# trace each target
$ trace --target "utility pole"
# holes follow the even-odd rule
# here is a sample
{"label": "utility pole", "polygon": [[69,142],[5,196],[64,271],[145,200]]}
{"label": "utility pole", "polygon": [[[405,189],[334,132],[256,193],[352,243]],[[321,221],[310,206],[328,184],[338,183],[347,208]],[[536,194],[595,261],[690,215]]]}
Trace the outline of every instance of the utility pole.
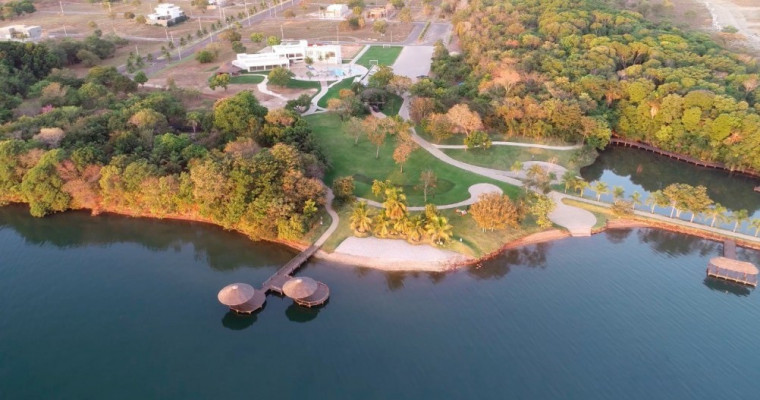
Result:
{"label": "utility pole", "polygon": [[64,14],[64,9],[62,5],[62,1],[60,0],[59,1],[60,8],[61,10],[61,14],[62,16],[66,14]]}
{"label": "utility pole", "polygon": [[203,30],[202,29],[201,17],[199,15],[198,19],[199,25],[199,30]]}
{"label": "utility pole", "polygon": [[284,35],[283,26],[281,23],[281,41],[284,40]]}
{"label": "utility pole", "polygon": [[139,50],[137,45],[135,45],[135,50],[138,57],[140,55]]}
{"label": "utility pole", "polygon": [[167,28],[165,25],[165,30],[166,40],[169,40],[168,26]]}
{"label": "utility pole", "polygon": [[339,44],[339,25],[336,24],[336,44]]}
{"label": "utility pole", "polygon": [[66,29],[66,25],[63,25],[64,32],[66,37],[68,37],[67,31]]}
{"label": "utility pole", "polygon": [[171,42],[173,45],[174,43],[173,36],[173,32],[170,32]]}

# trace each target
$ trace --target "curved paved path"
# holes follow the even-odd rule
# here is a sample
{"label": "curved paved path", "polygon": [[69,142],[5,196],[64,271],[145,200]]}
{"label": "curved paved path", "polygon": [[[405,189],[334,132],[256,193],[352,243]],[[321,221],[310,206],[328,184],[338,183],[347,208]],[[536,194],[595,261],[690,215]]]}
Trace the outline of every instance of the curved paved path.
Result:
{"label": "curved paved path", "polygon": [[[480,183],[469,186],[468,190],[470,194],[470,198],[461,202],[444,205],[436,206],[437,209],[450,209],[474,204],[482,194],[495,192],[501,194],[503,193],[502,189],[492,184],[486,183]],[[383,208],[382,204],[376,201],[364,198],[357,198],[357,200],[366,202],[368,205],[379,208]],[[407,211],[424,211],[426,207],[422,206],[407,207]]]}
{"label": "curved paved path", "polygon": [[572,236],[591,236],[591,230],[597,221],[595,216],[588,211],[580,208],[571,206],[563,203],[562,199],[568,197],[572,197],[556,191],[551,191],[548,196],[555,202],[555,208],[548,216],[551,221],[566,228]]}
{"label": "curved paved path", "polygon": [[339,223],[339,217],[336,211],[332,207],[332,203],[334,199],[334,195],[332,190],[330,188],[326,188],[327,191],[326,196],[326,201],[325,206],[326,210],[332,219],[330,226],[314,243],[315,246],[322,246],[325,242],[334,232],[337,228]]}
{"label": "curved paved path", "polygon": [[[580,149],[584,146],[580,145],[562,146],[541,145],[537,144],[503,141],[493,141],[491,145],[498,146],[504,146],[523,147],[543,149],[551,150],[566,151]],[[435,147],[441,149],[465,149],[468,148],[464,145],[442,145],[434,144]]]}

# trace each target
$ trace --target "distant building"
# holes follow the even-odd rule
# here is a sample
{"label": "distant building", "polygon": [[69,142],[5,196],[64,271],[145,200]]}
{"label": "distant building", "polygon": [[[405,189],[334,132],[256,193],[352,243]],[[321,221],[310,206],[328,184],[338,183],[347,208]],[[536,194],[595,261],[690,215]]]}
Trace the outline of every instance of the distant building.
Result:
{"label": "distant building", "polygon": [[371,20],[384,19],[391,18],[395,13],[395,8],[390,2],[384,7],[377,7],[371,8],[366,11],[366,19]]}
{"label": "distant building", "polygon": [[212,10],[216,9],[218,7],[223,7],[227,5],[228,1],[226,0],[208,0],[207,3],[207,9]]}
{"label": "distant building", "polygon": [[168,3],[162,3],[156,7],[153,14],[149,14],[147,17],[146,23],[152,25],[171,26],[184,21],[187,19],[183,10],[178,6]]}
{"label": "distant building", "polygon": [[237,58],[232,61],[232,65],[249,72],[269,70],[275,67],[284,67],[288,68],[292,62],[303,61],[308,57],[314,61],[329,64],[342,64],[342,55],[340,45],[309,45],[306,40],[298,40],[294,41],[285,41],[278,45],[271,46],[271,52],[260,53],[256,54],[237,54]]}
{"label": "distant building", "polygon": [[8,26],[0,28],[0,41],[18,41],[23,42],[32,41],[36,41],[40,39],[42,34],[42,28],[39,26],[17,25]]}
{"label": "distant building", "polygon": [[330,4],[321,14],[322,18],[329,19],[342,19],[347,16],[351,12],[346,4]]}
{"label": "distant building", "polygon": [[321,62],[331,64],[342,64],[342,58],[341,49],[340,45],[322,45],[308,44],[307,40],[299,40],[295,41],[284,41],[279,45],[271,46],[274,53],[283,55],[292,61],[304,61],[307,56],[316,62]]}
{"label": "distant building", "polygon": [[273,53],[251,54],[241,53],[243,54],[237,54],[237,58],[232,61],[232,65],[249,72],[270,70],[276,67],[284,67],[288,69],[290,62],[286,56]]}

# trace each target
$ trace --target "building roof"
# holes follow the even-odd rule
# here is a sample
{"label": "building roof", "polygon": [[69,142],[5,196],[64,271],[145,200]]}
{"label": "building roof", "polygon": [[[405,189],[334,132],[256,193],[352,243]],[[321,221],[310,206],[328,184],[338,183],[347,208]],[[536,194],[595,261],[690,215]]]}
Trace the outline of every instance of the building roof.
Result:
{"label": "building roof", "polygon": [[715,257],[710,260],[710,264],[715,267],[720,269],[747,274],[756,275],[760,272],[757,267],[751,263],[728,258],[724,257]]}
{"label": "building roof", "polygon": [[314,279],[306,277],[299,277],[297,278],[292,278],[284,284],[282,288],[284,293],[289,297],[295,299],[302,299],[311,296],[317,291],[318,283]]}
{"label": "building roof", "polygon": [[218,299],[223,305],[232,306],[240,305],[247,302],[254,297],[255,291],[253,287],[244,283],[235,283],[222,288],[218,294]]}
{"label": "building roof", "polygon": [[345,4],[332,4],[326,7],[326,9],[329,11],[342,11],[347,9],[349,7]]}

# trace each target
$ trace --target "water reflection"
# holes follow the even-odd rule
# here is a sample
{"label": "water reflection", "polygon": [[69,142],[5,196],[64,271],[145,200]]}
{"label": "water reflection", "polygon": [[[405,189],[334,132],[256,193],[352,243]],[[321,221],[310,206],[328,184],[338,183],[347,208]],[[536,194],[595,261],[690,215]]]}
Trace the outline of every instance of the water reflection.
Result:
{"label": "water reflection", "polygon": [[299,323],[303,323],[311,321],[315,319],[318,315],[322,307],[318,307],[314,308],[303,307],[293,303],[286,309],[285,313],[288,319],[293,322]]}
{"label": "water reflection", "polygon": [[243,330],[251,326],[257,320],[257,316],[255,314],[247,315],[243,314],[239,314],[231,310],[226,313],[222,319],[222,325],[226,328],[232,330]]}
{"label": "water reflection", "polygon": [[545,268],[547,264],[547,254],[553,243],[548,242],[507,250],[498,256],[479,265],[470,266],[467,271],[472,276],[478,279],[498,279],[503,277],[508,274],[513,266],[525,266],[531,268]]}
{"label": "water reflection", "polygon": [[722,248],[721,244],[698,237],[659,229],[643,228],[637,229],[637,235],[640,243],[648,244],[655,252],[668,254],[672,256],[695,254],[702,256],[706,256],[712,254],[717,254]]}
{"label": "water reflection", "polygon": [[722,280],[721,280],[708,277],[704,279],[703,284],[710,289],[716,291],[723,293],[737,295],[735,296],[743,297],[748,296],[752,291],[751,289],[743,285],[741,285]]}
{"label": "water reflection", "polygon": [[754,186],[760,185],[759,180],[718,170],[698,167],[641,150],[612,146],[600,154],[593,164],[581,169],[581,175],[589,182],[601,180],[612,186],[618,185],[624,187],[628,196],[634,191],[654,192],[674,183],[686,183],[693,186],[702,185],[706,187],[711,198],[732,210],[747,209],[751,215],[760,209],[760,195],[753,191]]}
{"label": "water reflection", "polygon": [[618,244],[624,242],[630,235],[634,230],[630,228],[622,228],[620,229],[609,229],[605,231],[605,235],[608,240],[612,243]]}
{"label": "water reflection", "polygon": [[[40,223],[39,219],[30,216],[25,206],[13,205],[0,208],[0,229],[9,228],[21,235],[27,243],[38,245],[52,245],[59,248],[79,248],[94,245],[104,246],[119,243],[134,243],[154,251],[172,250],[179,252],[185,245],[192,245],[196,259],[207,263],[215,270],[231,270],[246,266],[251,267],[251,260],[261,259],[260,254],[266,254],[274,260],[290,258],[294,252],[284,247],[261,242],[254,242],[239,234],[208,224],[179,221],[172,221],[144,218],[134,218],[106,214],[94,217],[87,212],[74,211],[46,216],[47,223]],[[245,250],[241,252],[230,251],[230,243],[239,243]]]}

